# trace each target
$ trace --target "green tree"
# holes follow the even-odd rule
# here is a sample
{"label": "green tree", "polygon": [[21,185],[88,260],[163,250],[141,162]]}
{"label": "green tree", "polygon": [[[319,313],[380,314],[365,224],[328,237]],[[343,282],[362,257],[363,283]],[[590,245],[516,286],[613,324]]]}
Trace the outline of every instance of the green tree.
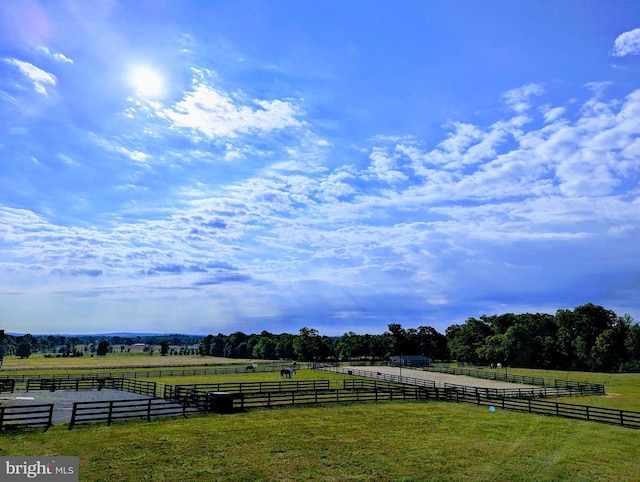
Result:
{"label": "green tree", "polygon": [[160,348],[161,356],[165,356],[167,355],[169,351],[170,343],[168,340],[162,340],[159,342]]}
{"label": "green tree", "polygon": [[32,350],[32,346],[30,342],[25,340],[19,343],[16,349],[16,356],[18,356],[23,359],[28,358],[31,354]]}
{"label": "green tree", "polygon": [[109,350],[109,346],[110,346],[109,342],[105,340],[103,340],[99,342],[96,353],[99,356],[106,356]]}
{"label": "green tree", "polygon": [[205,336],[200,344],[200,354],[203,356],[211,356],[212,344],[214,336],[210,334],[206,336]]}
{"label": "green tree", "polygon": [[451,357],[460,361],[476,363],[479,359],[477,349],[484,345],[486,338],[492,334],[492,328],[486,320],[471,317],[467,319],[465,323],[461,325],[452,325],[446,329],[446,334],[448,341],[448,347]]}
{"label": "green tree", "polygon": [[276,356],[276,352],[277,344],[274,340],[267,336],[261,336],[261,337],[253,348],[252,354],[254,358],[267,359],[274,359]]}
{"label": "green tree", "polygon": [[294,341],[296,337],[293,335],[285,333],[278,336],[276,344],[276,358],[287,359],[293,359],[295,355]]}
{"label": "green tree", "polygon": [[392,345],[392,353],[395,355],[409,354],[410,349],[407,336],[407,332],[403,329],[401,325],[397,323],[392,323],[388,325],[388,330],[391,335]]}
{"label": "green tree", "polygon": [[322,344],[322,339],[319,334],[319,332],[315,329],[305,327],[300,329],[299,335],[294,339],[293,346],[296,359],[306,361],[320,360],[323,349]]}

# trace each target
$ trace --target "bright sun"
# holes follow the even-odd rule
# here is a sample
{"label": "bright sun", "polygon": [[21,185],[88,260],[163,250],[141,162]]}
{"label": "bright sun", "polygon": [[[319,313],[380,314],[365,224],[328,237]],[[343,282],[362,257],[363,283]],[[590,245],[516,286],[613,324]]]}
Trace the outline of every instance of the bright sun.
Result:
{"label": "bright sun", "polygon": [[156,71],[147,66],[137,66],[131,70],[130,77],[130,81],[138,93],[148,97],[156,97],[162,94],[164,87],[164,81],[160,74]]}

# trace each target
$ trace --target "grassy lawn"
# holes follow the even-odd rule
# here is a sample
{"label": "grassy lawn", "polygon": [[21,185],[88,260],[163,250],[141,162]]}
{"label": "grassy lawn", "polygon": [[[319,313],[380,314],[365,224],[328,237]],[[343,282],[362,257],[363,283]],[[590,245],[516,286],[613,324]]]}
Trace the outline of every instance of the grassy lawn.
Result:
{"label": "grassy lawn", "polygon": [[[348,480],[387,481],[553,481],[640,481],[640,431],[597,423],[500,410],[493,412],[484,407],[467,404],[424,402],[383,402],[268,409],[226,415],[214,414],[159,420],[151,423],[135,422],[78,427],[71,431],[65,426],[56,426],[46,431],[0,432],[0,455],[79,455],[81,481],[259,480],[264,481]],[[640,374],[607,374],[509,369],[513,373],[606,384],[608,397],[572,398],[567,402],[639,410]],[[153,378],[149,380],[172,384],[265,381],[281,381],[279,372]],[[343,374],[299,369],[293,380],[345,378]],[[146,357],[144,361],[164,358],[182,361],[184,357]],[[93,373],[98,366],[84,366]],[[229,359],[219,359],[219,363],[230,363]],[[110,360],[130,358],[113,356]]]}
{"label": "grassy lawn", "polygon": [[227,374],[209,375],[183,376],[177,377],[173,376],[157,378],[149,378],[148,380],[174,385],[183,384],[197,384],[237,382],[255,382],[301,380],[340,380],[353,377],[344,374],[308,369],[299,369],[291,379],[281,377],[279,372],[268,372]]}
{"label": "grassy lawn", "polygon": [[[151,367],[187,366],[195,366],[237,362],[242,363],[246,360],[211,357],[204,357],[197,355],[169,356],[161,356],[156,352],[152,357],[147,353],[112,353],[103,357],[86,355],[82,357],[72,358],[47,358],[42,354],[34,354],[27,358],[23,359],[13,356],[4,357],[2,372],[11,372],[17,370],[41,370],[45,369],[56,370],[67,368],[92,370],[102,368]],[[254,359],[251,363],[257,363]]]}
{"label": "grassy lawn", "polygon": [[637,480],[640,473],[640,439],[638,431],[600,424],[498,410],[492,413],[485,407],[452,403],[375,403],[259,410],[239,414],[195,416],[188,419],[168,419],[150,423],[136,422],[80,427],[68,432],[65,426],[57,426],[45,432],[3,434],[0,438],[0,455],[78,455],[80,459],[80,480],[87,481],[259,480],[263,481],[304,480],[365,480],[504,481],[557,480],[580,481]]}

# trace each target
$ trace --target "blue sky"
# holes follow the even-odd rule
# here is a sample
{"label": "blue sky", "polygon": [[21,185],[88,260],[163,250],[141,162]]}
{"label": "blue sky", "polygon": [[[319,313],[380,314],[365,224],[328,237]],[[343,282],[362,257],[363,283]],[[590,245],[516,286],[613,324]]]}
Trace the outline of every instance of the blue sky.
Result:
{"label": "blue sky", "polygon": [[548,312],[592,302],[640,319],[640,3],[633,1],[304,1],[48,1],[0,2],[0,322],[6,331],[40,333],[175,332],[195,334],[268,331],[297,333],[302,326],[316,328],[323,334],[382,333],[392,321],[409,328],[427,324],[440,331],[471,316],[512,312]]}

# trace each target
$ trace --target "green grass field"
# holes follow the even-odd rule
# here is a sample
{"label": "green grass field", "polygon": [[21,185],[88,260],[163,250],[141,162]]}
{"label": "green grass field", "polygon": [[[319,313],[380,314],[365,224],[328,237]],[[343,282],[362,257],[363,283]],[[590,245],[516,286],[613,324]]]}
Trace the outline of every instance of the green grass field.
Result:
{"label": "green grass field", "polygon": [[196,416],[188,419],[169,419],[150,423],[136,422],[81,427],[69,432],[63,425],[44,432],[5,434],[0,439],[0,454],[5,455],[79,455],[81,476],[82,481],[117,481],[259,480],[270,481],[297,480],[428,480],[444,481],[475,480],[511,481],[538,480],[611,481],[638,480],[640,467],[638,431],[593,423],[504,411],[489,412],[485,407],[462,404],[436,403],[387,403],[359,404],[260,410],[237,414]]}
{"label": "green grass field", "polygon": [[[0,434],[0,455],[79,455],[81,481],[179,481],[202,480],[266,481],[347,480],[388,481],[636,481],[640,480],[640,431],[597,423],[500,410],[493,412],[481,406],[440,402],[381,402],[256,410],[235,414],[214,414],[159,420],[151,423],[135,422],[78,427],[71,431],[65,426],[57,426],[45,431]],[[619,400],[637,399],[638,375],[568,373],[566,379],[605,383],[609,392],[620,393]],[[168,384],[271,380],[280,379],[277,372],[183,378],[169,377],[157,380]],[[345,375],[300,369],[296,378],[341,378]],[[521,373],[561,379],[561,372],[537,372],[526,370]],[[569,403],[586,403],[586,399],[572,398]]]}

